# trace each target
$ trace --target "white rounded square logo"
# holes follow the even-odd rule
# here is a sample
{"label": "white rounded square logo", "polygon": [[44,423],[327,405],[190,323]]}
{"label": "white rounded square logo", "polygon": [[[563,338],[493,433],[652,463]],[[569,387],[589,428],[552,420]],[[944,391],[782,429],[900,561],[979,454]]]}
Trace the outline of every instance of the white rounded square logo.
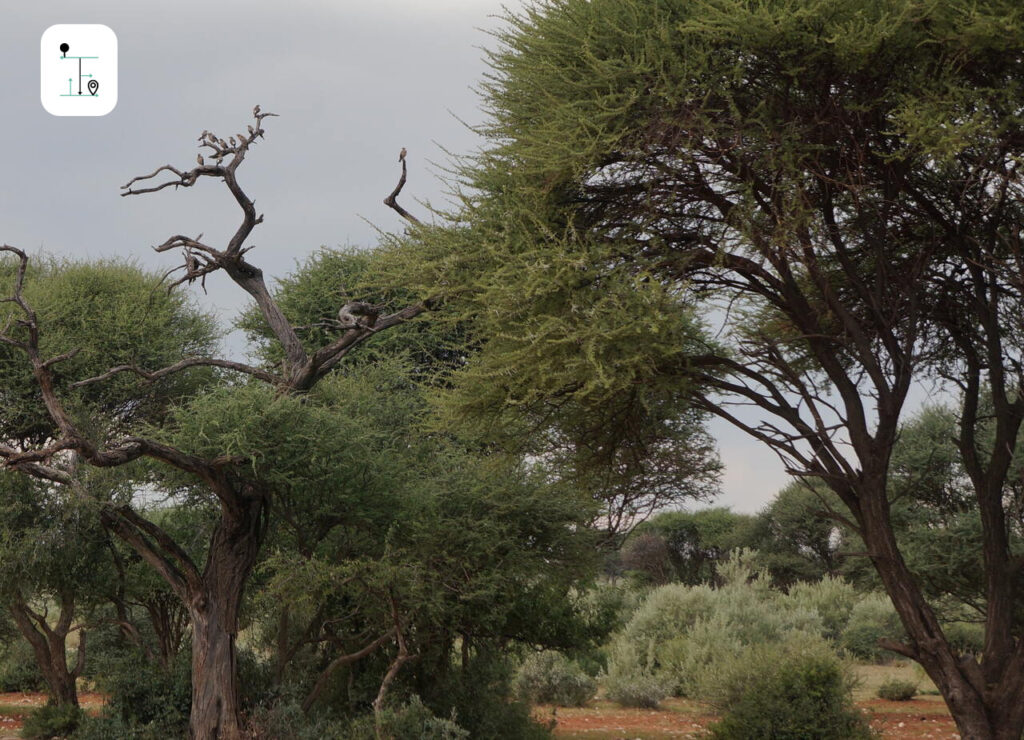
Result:
{"label": "white rounded square logo", "polygon": [[42,35],[40,48],[41,90],[41,102],[48,113],[58,116],[104,116],[116,107],[118,93],[117,74],[117,37],[110,28],[101,24],[59,24],[49,27]]}

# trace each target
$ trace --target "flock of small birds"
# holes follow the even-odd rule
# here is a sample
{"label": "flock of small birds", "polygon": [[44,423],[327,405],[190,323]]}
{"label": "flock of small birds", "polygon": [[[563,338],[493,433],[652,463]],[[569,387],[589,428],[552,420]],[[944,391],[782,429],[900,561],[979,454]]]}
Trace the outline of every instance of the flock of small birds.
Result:
{"label": "flock of small birds", "polygon": [[[209,147],[213,153],[208,155],[213,163],[220,166],[225,156],[244,150],[258,137],[263,138],[265,132],[259,125],[263,117],[278,115],[271,113],[262,113],[260,104],[253,107],[253,115],[257,122],[257,126],[247,125],[248,135],[240,133],[236,136],[229,136],[227,141],[204,129],[198,139],[201,147]],[[196,158],[197,164],[201,167],[207,166],[207,160],[200,152]],[[407,149],[402,146],[399,156],[399,162],[404,162],[407,155]]]}
{"label": "flock of small birds", "polygon": [[[263,138],[265,132],[259,125],[263,118],[277,115],[272,113],[262,113],[260,106],[256,105],[253,109],[253,115],[257,122],[257,126],[247,125],[248,134],[239,133],[235,136],[229,136],[227,140],[220,138],[205,128],[198,138],[201,147],[207,147],[211,149],[212,153],[207,155],[212,161],[219,165],[227,155],[244,151],[257,137]],[[196,161],[200,167],[208,165],[203,153],[199,153]]]}

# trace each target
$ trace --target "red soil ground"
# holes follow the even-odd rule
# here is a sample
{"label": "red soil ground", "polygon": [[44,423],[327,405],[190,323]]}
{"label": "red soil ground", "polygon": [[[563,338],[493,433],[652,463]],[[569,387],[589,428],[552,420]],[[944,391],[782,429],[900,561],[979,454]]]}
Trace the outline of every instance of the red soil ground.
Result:
{"label": "red soil ground", "polygon": [[[714,721],[713,717],[701,713],[690,704],[676,700],[667,700],[659,710],[623,709],[606,702],[595,702],[593,706],[579,709],[560,708],[554,711],[549,707],[537,707],[536,716],[542,721],[556,720],[555,736],[561,738],[604,740],[621,739],[700,738],[705,728]],[[952,740],[960,737],[953,722],[936,697],[924,697],[905,702],[893,702],[876,699],[858,702],[859,707],[870,714],[872,726],[887,740],[918,740],[925,738]]]}
{"label": "red soil ground", "polygon": [[[0,716],[0,740],[10,737],[17,737],[22,726],[25,716],[33,709],[46,704],[47,700],[47,695],[43,693],[26,693],[13,692],[9,693],[0,693],[0,707],[4,708]],[[81,707],[91,713],[96,713],[103,706],[105,699],[104,695],[93,693],[79,693],[79,700]],[[17,711],[17,707],[25,707],[25,712]]]}

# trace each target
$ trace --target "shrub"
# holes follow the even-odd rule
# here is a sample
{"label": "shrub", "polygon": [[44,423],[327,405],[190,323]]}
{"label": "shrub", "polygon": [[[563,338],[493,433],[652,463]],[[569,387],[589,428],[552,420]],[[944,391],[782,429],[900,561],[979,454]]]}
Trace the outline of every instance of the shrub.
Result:
{"label": "shrub", "polygon": [[875,592],[865,596],[854,605],[849,621],[841,636],[841,645],[848,653],[861,660],[876,662],[882,662],[891,658],[892,654],[879,647],[878,643],[881,638],[901,639],[904,633],[895,610],[887,596]]}
{"label": "shrub", "polygon": [[791,640],[785,643],[750,648],[729,666],[719,667],[719,683],[710,703],[722,713],[722,719],[710,728],[710,736],[716,740],[832,740],[839,738],[854,740],[874,737],[865,717],[853,706],[851,694],[852,682],[847,671],[823,641]]}
{"label": "shrub", "polygon": [[621,675],[654,675],[668,691],[678,695],[694,696],[694,684],[710,664],[733,655],[747,645],[778,642],[791,633],[798,633],[812,637],[821,635],[825,630],[818,612],[802,600],[792,599],[772,588],[765,575],[755,573],[749,565],[749,553],[742,553],[719,567],[725,585],[717,589],[701,586],[692,587],[670,585],[652,591],[614,643],[628,645],[629,650],[619,646],[618,670]]}
{"label": "shrub", "polygon": [[668,694],[662,680],[650,675],[636,674],[630,675],[606,676],[604,683],[607,698],[625,707],[656,708]]}
{"label": "shrub", "polygon": [[83,711],[76,706],[68,705],[59,706],[51,704],[47,704],[28,715],[23,723],[22,737],[37,740],[48,740],[55,737],[65,738],[71,735],[80,724],[84,716]]}
{"label": "shrub", "polygon": [[853,586],[842,579],[826,576],[817,582],[797,582],[790,587],[788,597],[794,607],[818,613],[822,623],[824,636],[831,640],[838,640],[848,624],[855,604],[859,598]]}
{"label": "shrub", "polygon": [[417,688],[423,701],[437,717],[455,717],[458,724],[474,738],[515,738],[519,740],[528,740],[550,737],[549,728],[534,720],[529,706],[521,701],[512,700],[511,671],[504,655],[493,650],[479,650],[468,663],[420,683]]}
{"label": "shrub", "polygon": [[16,636],[0,648],[0,691],[7,692],[21,692],[46,691],[46,684],[38,668],[34,654],[31,647],[26,640]]}
{"label": "shrub", "polygon": [[132,648],[110,649],[96,656],[98,674],[97,687],[110,697],[103,713],[109,718],[115,718],[126,727],[148,732],[154,737],[177,737],[186,733],[191,699],[191,662],[187,651],[179,655],[168,670],[148,660]]}
{"label": "shrub", "polygon": [[641,665],[634,646],[631,642],[620,637],[613,642],[609,650],[608,673],[601,678],[608,699],[624,706],[635,707],[656,708],[669,692],[663,680],[647,671]]}
{"label": "shrub", "polygon": [[381,713],[379,735],[377,729],[376,718],[372,716],[364,716],[353,722],[344,737],[348,740],[372,740],[377,737],[393,738],[397,740],[463,740],[470,736],[469,732],[458,725],[454,718],[446,719],[435,716],[415,694],[403,705],[386,709]]}
{"label": "shrub", "polygon": [[976,654],[981,653],[984,647],[984,625],[973,622],[952,622],[943,625],[943,629],[951,647],[961,653]]}
{"label": "shrub", "polygon": [[891,701],[907,701],[911,699],[916,695],[918,687],[917,683],[905,680],[897,679],[888,679],[879,686],[876,693],[879,698]]}
{"label": "shrub", "polygon": [[582,706],[595,695],[597,687],[596,682],[591,678],[577,665],[556,651],[545,651],[528,656],[516,675],[515,684],[516,693],[522,701],[535,704],[540,703],[571,707]]}

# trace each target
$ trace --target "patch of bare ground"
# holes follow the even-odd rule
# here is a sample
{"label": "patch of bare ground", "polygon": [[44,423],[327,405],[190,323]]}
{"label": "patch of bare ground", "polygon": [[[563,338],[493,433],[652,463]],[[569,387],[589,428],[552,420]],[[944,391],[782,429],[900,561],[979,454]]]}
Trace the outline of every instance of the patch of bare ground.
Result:
{"label": "patch of bare ground", "polygon": [[[0,692],[0,740],[11,740],[15,738],[20,738],[20,733],[25,717],[37,708],[46,704],[48,697],[45,693]],[[79,702],[81,707],[91,714],[98,714],[107,698],[101,694],[90,692],[79,693]]]}
{"label": "patch of bare ground", "polygon": [[[597,700],[582,708],[557,708],[542,706],[535,708],[535,716],[542,722],[555,722],[554,735],[559,738],[598,740],[626,739],[657,740],[664,738],[691,738],[695,740],[704,736],[706,729],[716,718],[703,712],[699,704],[681,699],[668,699],[657,709],[626,709],[606,701]],[[877,699],[856,702],[857,706],[870,715],[871,725],[887,740],[920,740],[924,738],[950,740],[960,738],[953,722],[940,698],[928,696],[905,702],[894,702]]]}

